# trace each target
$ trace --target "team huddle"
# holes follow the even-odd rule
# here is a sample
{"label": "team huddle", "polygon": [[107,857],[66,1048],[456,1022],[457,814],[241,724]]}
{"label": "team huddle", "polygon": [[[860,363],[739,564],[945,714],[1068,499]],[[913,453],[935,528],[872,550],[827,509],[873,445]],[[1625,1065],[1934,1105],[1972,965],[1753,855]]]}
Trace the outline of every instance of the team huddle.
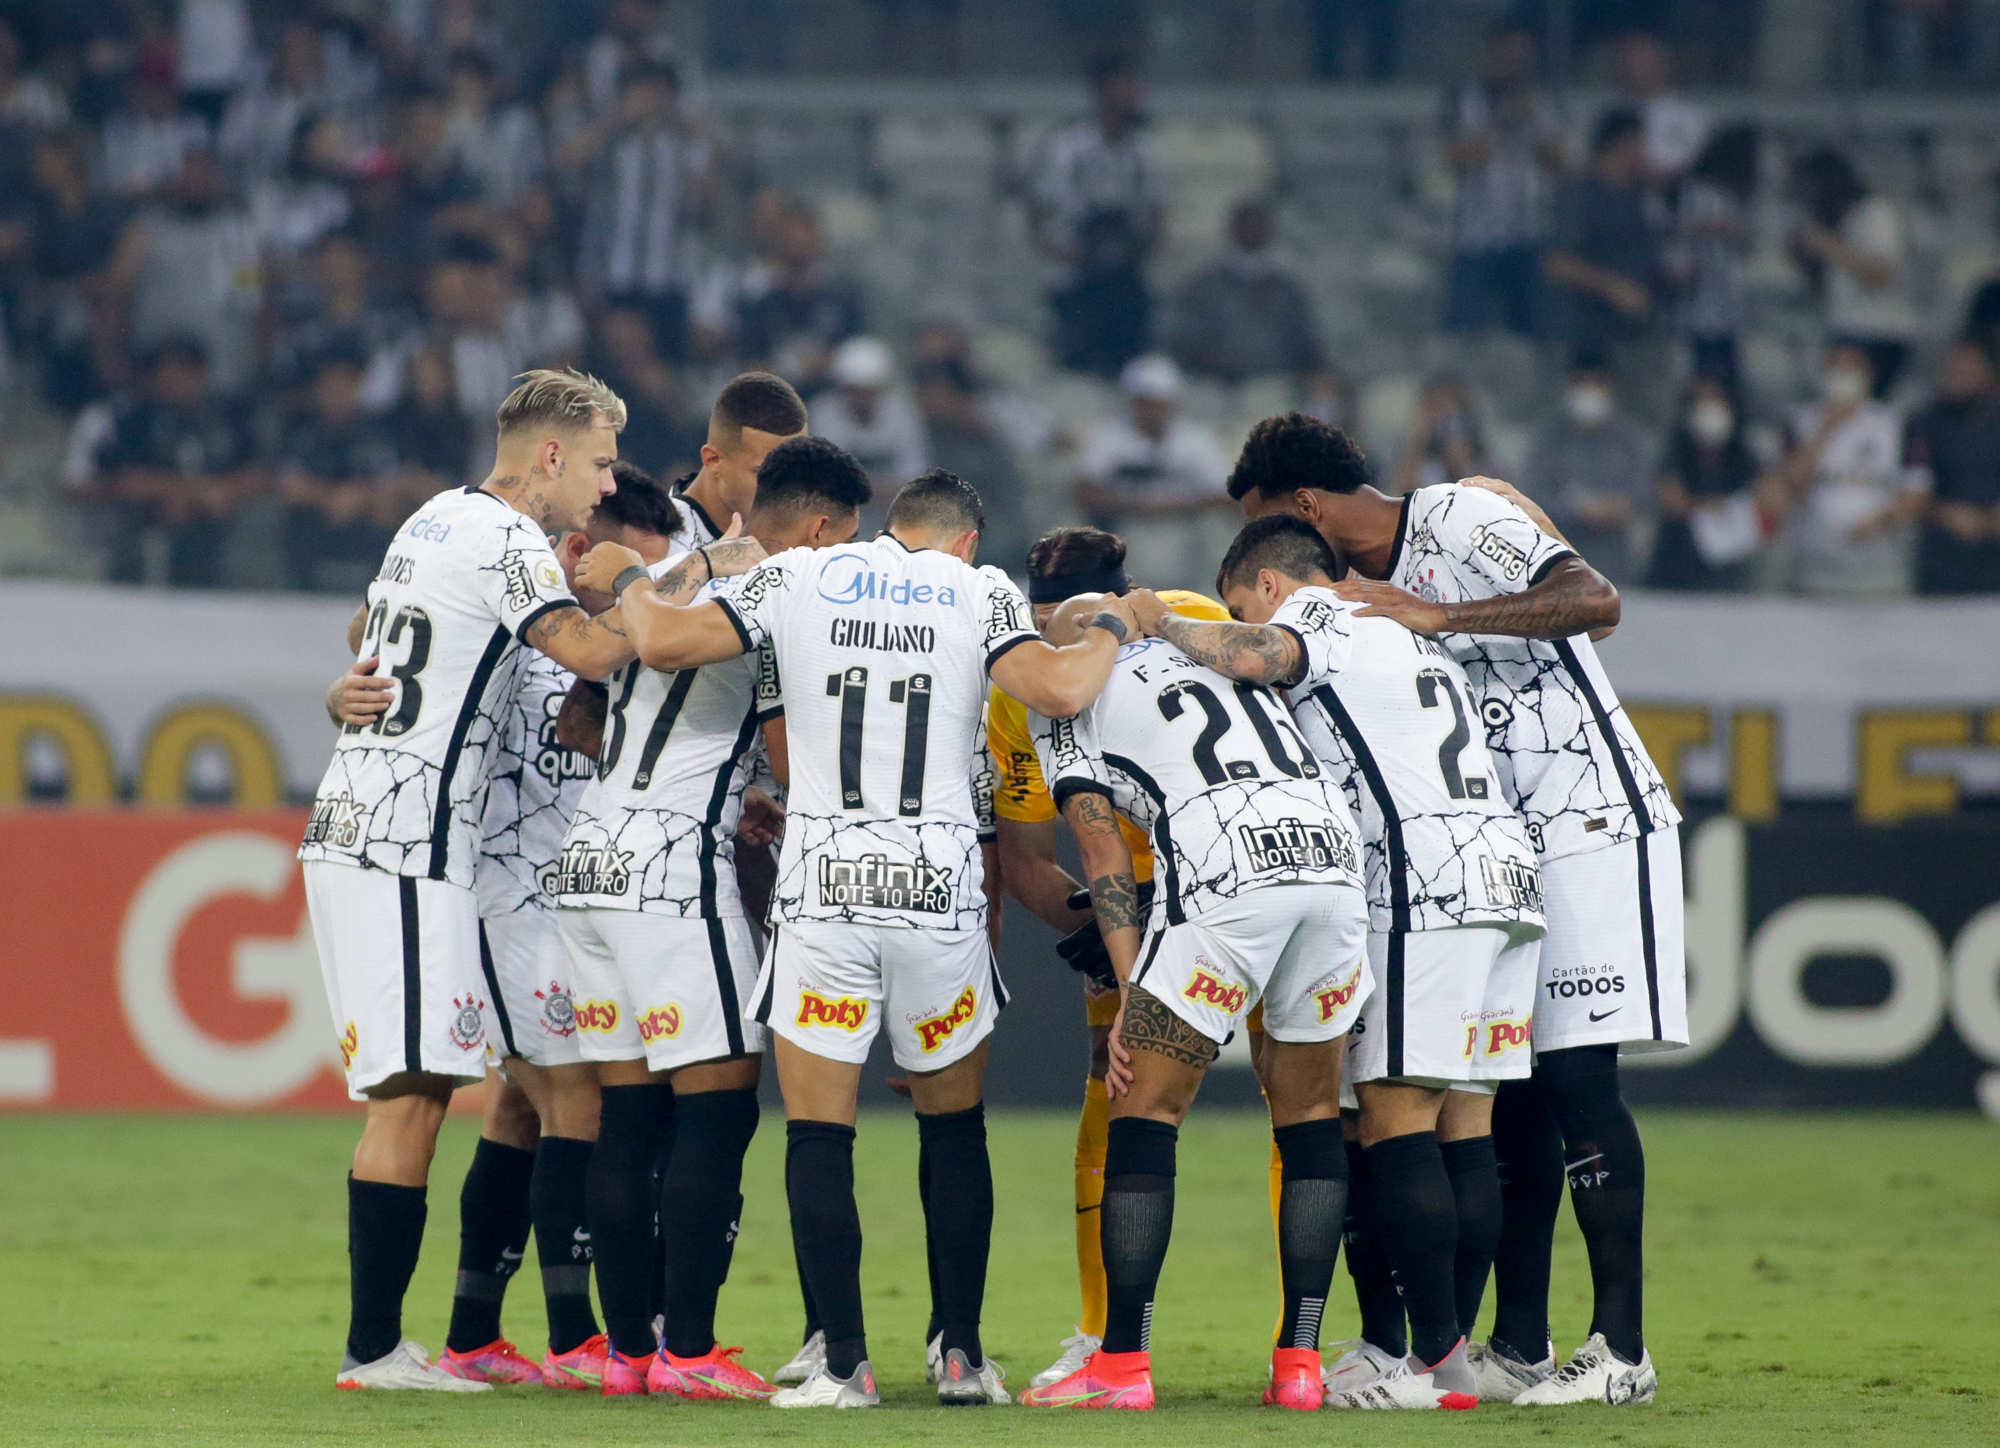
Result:
{"label": "team huddle", "polygon": [[[1172,1234],[1179,1130],[1221,1048],[1243,1030],[1272,1119],[1271,1201],[1283,1302],[1263,1402],[1286,1408],[1415,1409],[1651,1400],[1657,1379],[1641,1333],[1644,1153],[1617,1084],[1619,1054],[1686,1044],[1677,814],[1592,649],[1618,620],[1617,593],[1508,485],[1483,478],[1386,497],[1342,432],[1294,412],[1254,429],[1229,484],[1249,520],[1220,561],[1213,597],[1128,580],[1122,540],[1097,528],[1055,528],[1029,550],[1026,592],[977,556],[985,516],[973,486],[936,470],[902,487],[877,538],[854,536],[872,485],[852,456],[807,432],[807,410],[784,381],[748,372],[718,396],[698,472],[667,489],[616,459],[625,405],[591,377],[531,372],[502,406],[493,475],[431,499],[399,531],[349,633],[357,663],[328,693],[340,734],[299,854],[350,1093],[368,1109],[348,1185],[352,1312],[338,1387],[483,1391],[496,1383],[822,1408],[879,1404],[864,1322],[853,1154],[861,1068],[882,1032],[916,1109],[931,1300],[927,1374],[945,1405],[1013,1401],[979,1335],[995,1200],[982,1101],[989,1042],[1008,997],[994,957],[1003,893],[1062,933],[1059,955],[1079,972],[1094,1046],[1076,1147],[1079,1327],[1018,1400],[1036,1408],[1151,1409],[1153,1300]],[[768,1045],[786,1109],[785,1179],[804,1320],[800,1351],[766,1378],[716,1339]],[[460,1198],[461,1248],[448,1343],[438,1360],[401,1334],[437,1135],[454,1088],[485,1080],[485,1121]],[[1551,1244],[1565,1180],[1589,1253],[1594,1299],[1590,1338],[1559,1362],[1548,1325]],[[548,1313],[549,1346],[539,1363],[501,1336],[501,1302],[533,1230]],[[1344,1240],[1363,1336],[1322,1359],[1320,1328]],[[1488,1341],[1469,1341],[1490,1277],[1497,1311]],[[1059,863],[1058,819],[1073,837],[1084,880]]]}

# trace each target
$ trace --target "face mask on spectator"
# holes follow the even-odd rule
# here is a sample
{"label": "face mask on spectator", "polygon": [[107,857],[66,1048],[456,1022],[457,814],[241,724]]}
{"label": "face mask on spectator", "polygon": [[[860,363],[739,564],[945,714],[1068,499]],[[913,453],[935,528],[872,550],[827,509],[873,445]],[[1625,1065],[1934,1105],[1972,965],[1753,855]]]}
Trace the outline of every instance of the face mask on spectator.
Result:
{"label": "face mask on spectator", "polygon": [[1726,443],[1733,432],[1734,418],[1732,410],[1727,403],[1715,398],[1703,398],[1694,403],[1688,414],[1688,431],[1698,443],[1710,447],[1719,447]]}
{"label": "face mask on spectator", "polygon": [[1613,404],[1611,394],[1601,385],[1586,383],[1570,387],[1565,396],[1565,408],[1570,419],[1579,426],[1589,429],[1600,425],[1611,416]]}
{"label": "face mask on spectator", "polygon": [[1823,389],[1826,400],[1834,405],[1845,405],[1860,402],[1868,396],[1870,389],[1870,382],[1866,374],[1852,367],[1841,366],[1828,369],[1823,378]]}

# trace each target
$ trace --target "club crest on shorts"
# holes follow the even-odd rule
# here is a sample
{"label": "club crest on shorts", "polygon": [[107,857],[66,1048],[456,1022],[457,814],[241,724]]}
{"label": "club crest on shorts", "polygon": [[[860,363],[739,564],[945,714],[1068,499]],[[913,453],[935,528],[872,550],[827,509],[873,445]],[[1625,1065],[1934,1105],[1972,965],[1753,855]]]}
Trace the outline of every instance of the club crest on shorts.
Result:
{"label": "club crest on shorts", "polygon": [[481,1012],[483,1003],[472,997],[462,1000],[453,997],[453,1015],[447,1031],[451,1041],[462,1050],[471,1051],[485,1044]]}
{"label": "club crest on shorts", "polygon": [[663,1007],[650,1007],[638,1018],[638,1028],[642,1041],[647,1043],[676,1036],[681,1029],[683,1021],[682,1009],[676,1004],[670,1004]]}
{"label": "club crest on shorts", "polygon": [[352,1060],[358,1052],[358,1031],[355,1023],[351,1020],[346,1024],[337,1044],[341,1055],[343,1071],[351,1069]]}
{"label": "club crest on shorts", "polygon": [[969,985],[959,996],[948,1011],[912,1023],[920,1039],[921,1048],[925,1054],[933,1053],[945,1044],[959,1026],[971,1021],[977,1013],[977,999],[975,989]]}
{"label": "club crest on shorts", "polygon": [[574,1004],[570,994],[559,982],[551,980],[546,990],[538,990],[533,993],[542,1003],[541,1012],[544,1028],[552,1034],[563,1037],[574,1034],[577,1024]]}
{"label": "club crest on shorts", "polygon": [[828,998],[810,990],[801,990],[799,998],[800,1002],[796,1023],[801,1026],[826,1025],[852,1033],[859,1030],[866,1020],[870,1004],[867,1000],[844,996]]}
{"label": "club crest on shorts", "polygon": [[619,1021],[619,1008],[615,1001],[586,1000],[572,1005],[577,1029],[586,1032],[609,1033],[615,1030]]}
{"label": "club crest on shorts", "polygon": [[1206,1004],[1228,1015],[1234,1015],[1242,1010],[1247,1000],[1248,992],[1246,987],[1228,982],[1213,973],[1205,957],[1197,956],[1193,979],[1182,991],[1183,997],[1189,1001]]}

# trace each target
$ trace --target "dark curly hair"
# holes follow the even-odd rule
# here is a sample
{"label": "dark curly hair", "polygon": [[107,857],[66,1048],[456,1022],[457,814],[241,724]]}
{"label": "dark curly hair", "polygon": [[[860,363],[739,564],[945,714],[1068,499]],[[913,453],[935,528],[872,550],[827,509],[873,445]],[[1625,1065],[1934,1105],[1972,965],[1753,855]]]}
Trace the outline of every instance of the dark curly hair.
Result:
{"label": "dark curly hair", "polygon": [[1264,498],[1277,498],[1303,487],[1338,493],[1352,493],[1371,480],[1362,450],[1342,431],[1318,419],[1295,411],[1263,419],[1250,431],[1228,483],[1228,496],[1240,501],[1254,491]]}
{"label": "dark curly hair", "polygon": [[837,512],[855,511],[872,499],[872,487],[863,467],[851,454],[826,438],[802,435],[789,438],[769,451],[758,469],[755,505],[759,511],[781,512],[825,505]]}

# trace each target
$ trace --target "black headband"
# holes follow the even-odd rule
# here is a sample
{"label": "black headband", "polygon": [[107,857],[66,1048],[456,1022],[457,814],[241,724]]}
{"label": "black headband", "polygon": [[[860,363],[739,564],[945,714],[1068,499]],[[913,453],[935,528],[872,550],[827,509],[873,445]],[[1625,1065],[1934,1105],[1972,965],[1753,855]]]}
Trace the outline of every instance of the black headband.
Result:
{"label": "black headband", "polygon": [[1028,597],[1032,604],[1060,603],[1071,597],[1086,593],[1105,593],[1122,595],[1129,591],[1130,583],[1121,565],[1109,568],[1029,578]]}

